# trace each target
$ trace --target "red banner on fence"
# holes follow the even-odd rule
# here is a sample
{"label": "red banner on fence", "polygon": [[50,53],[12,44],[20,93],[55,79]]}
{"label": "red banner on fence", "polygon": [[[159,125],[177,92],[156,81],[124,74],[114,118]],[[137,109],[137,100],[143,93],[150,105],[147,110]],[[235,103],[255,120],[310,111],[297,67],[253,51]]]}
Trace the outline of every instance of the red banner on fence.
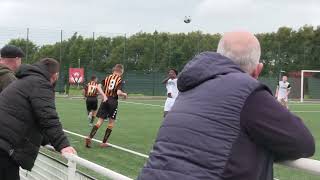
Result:
{"label": "red banner on fence", "polygon": [[69,68],[69,83],[72,84],[79,84],[84,82],[84,69],[82,68]]}

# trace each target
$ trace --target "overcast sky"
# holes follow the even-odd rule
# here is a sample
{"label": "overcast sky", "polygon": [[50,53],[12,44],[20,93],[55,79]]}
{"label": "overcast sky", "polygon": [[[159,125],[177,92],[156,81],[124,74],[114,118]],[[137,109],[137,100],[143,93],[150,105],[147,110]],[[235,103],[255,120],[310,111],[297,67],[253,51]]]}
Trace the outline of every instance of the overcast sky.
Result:
{"label": "overcast sky", "polygon": [[[237,29],[242,29],[254,32],[267,32],[276,31],[279,26],[288,26],[297,28],[305,24],[309,24],[315,26],[320,25],[320,0],[90,0],[4,0],[0,0],[0,42],[12,36],[24,36],[26,26],[41,38],[45,38],[50,35],[59,37],[58,34],[47,33],[62,29],[68,32],[81,31],[89,33],[93,31],[97,32],[112,33],[125,33],[132,34],[140,31],[153,32],[154,30],[170,32],[186,32],[199,30],[210,33],[220,33]],[[184,16],[191,16],[192,20],[190,24],[183,23]]]}

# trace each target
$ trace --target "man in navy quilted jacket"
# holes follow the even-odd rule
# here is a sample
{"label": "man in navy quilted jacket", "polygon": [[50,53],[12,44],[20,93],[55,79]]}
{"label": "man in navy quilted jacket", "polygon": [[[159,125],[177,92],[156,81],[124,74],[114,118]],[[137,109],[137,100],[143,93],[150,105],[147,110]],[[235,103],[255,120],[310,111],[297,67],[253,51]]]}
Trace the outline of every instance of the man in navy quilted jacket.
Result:
{"label": "man in navy quilted jacket", "polygon": [[278,161],[291,160],[313,156],[315,149],[314,139],[302,120],[290,112],[276,101],[268,87],[256,80],[263,69],[263,64],[259,62],[261,50],[259,42],[255,36],[247,32],[232,32],[224,34],[218,45],[217,53],[211,52],[204,52],[195,57],[186,65],[178,78],[178,88],[180,92],[171,111],[166,117],[160,129],[150,157],[139,176],[138,180],[273,180],[273,163]]}

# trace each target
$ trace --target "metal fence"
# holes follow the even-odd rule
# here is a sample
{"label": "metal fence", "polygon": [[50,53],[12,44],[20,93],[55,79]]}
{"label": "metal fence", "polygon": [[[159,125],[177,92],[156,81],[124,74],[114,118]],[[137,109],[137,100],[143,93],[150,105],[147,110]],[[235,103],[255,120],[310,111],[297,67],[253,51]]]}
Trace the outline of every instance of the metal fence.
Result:
{"label": "metal fence", "polygon": [[[35,180],[39,179],[54,180],[93,180],[96,179],[77,170],[77,165],[85,167],[109,179],[118,180],[130,180],[132,179],[101,166],[82,158],[72,154],[64,154],[64,157],[68,160],[67,164],[43,153],[40,153],[37,158],[35,164],[34,168],[30,172],[22,169],[20,169],[20,178],[23,180]],[[285,161],[278,164],[287,167],[292,168],[320,177],[320,161],[315,160],[311,159],[302,158],[294,161]],[[144,158],[148,158],[148,156],[143,154],[137,154],[133,151],[126,151],[128,152],[140,156]],[[115,147],[121,150],[121,147]],[[48,147],[51,149],[53,147]]]}
{"label": "metal fence", "polygon": [[[81,166],[86,168],[108,179],[115,180],[132,180],[132,179],[113,171],[94,163],[80,157],[76,155],[70,154],[64,154],[63,156],[68,160],[67,164],[55,158],[44,153],[40,152],[36,160],[32,171],[27,171],[23,169],[20,169],[20,178],[23,180],[40,180],[38,179],[45,180],[95,180],[95,178],[88,175],[78,170],[77,171],[77,166]],[[53,149],[49,146],[48,148]]]}

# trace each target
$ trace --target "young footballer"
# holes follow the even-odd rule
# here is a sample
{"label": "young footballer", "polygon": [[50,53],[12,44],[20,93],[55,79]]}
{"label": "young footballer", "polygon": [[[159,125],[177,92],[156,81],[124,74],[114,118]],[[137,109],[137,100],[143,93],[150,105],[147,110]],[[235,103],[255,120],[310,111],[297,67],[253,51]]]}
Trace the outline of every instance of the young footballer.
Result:
{"label": "young footballer", "polygon": [[279,83],[277,87],[275,95],[278,101],[284,106],[288,108],[288,97],[290,93],[291,87],[290,83],[286,80],[288,79],[287,76],[283,76],[282,79],[282,81],[279,81]]}
{"label": "young footballer", "polygon": [[173,69],[170,69],[168,75],[168,76],[163,82],[163,84],[166,84],[167,94],[167,99],[165,103],[164,112],[164,118],[167,114],[171,109],[174,103],[176,98],[177,98],[179,92],[177,86],[177,77],[178,73],[177,70]]}
{"label": "young footballer", "polygon": [[95,118],[98,105],[98,87],[97,78],[96,76],[92,76],[91,79],[91,81],[85,85],[85,87],[83,93],[86,100],[86,106],[88,114],[89,125],[92,126]]}
{"label": "young footballer", "polygon": [[[106,77],[104,81],[102,81],[103,88],[104,94],[103,93],[104,98],[104,102],[102,102],[97,113],[98,121],[93,127],[89,135],[85,140],[85,146],[88,148],[92,147],[91,146],[91,140],[94,136],[103,123],[105,119],[109,118],[109,120],[107,128],[103,139],[102,144],[100,144],[100,147],[107,147],[107,143],[108,139],[109,138],[113,128],[117,113],[118,103],[118,96],[120,96],[124,98],[127,98],[127,94],[123,92],[122,87],[123,89],[123,84],[122,75],[124,71],[123,65],[119,64],[118,64],[114,66],[113,70],[113,74],[110,75]],[[98,89],[101,89],[100,85]]]}

